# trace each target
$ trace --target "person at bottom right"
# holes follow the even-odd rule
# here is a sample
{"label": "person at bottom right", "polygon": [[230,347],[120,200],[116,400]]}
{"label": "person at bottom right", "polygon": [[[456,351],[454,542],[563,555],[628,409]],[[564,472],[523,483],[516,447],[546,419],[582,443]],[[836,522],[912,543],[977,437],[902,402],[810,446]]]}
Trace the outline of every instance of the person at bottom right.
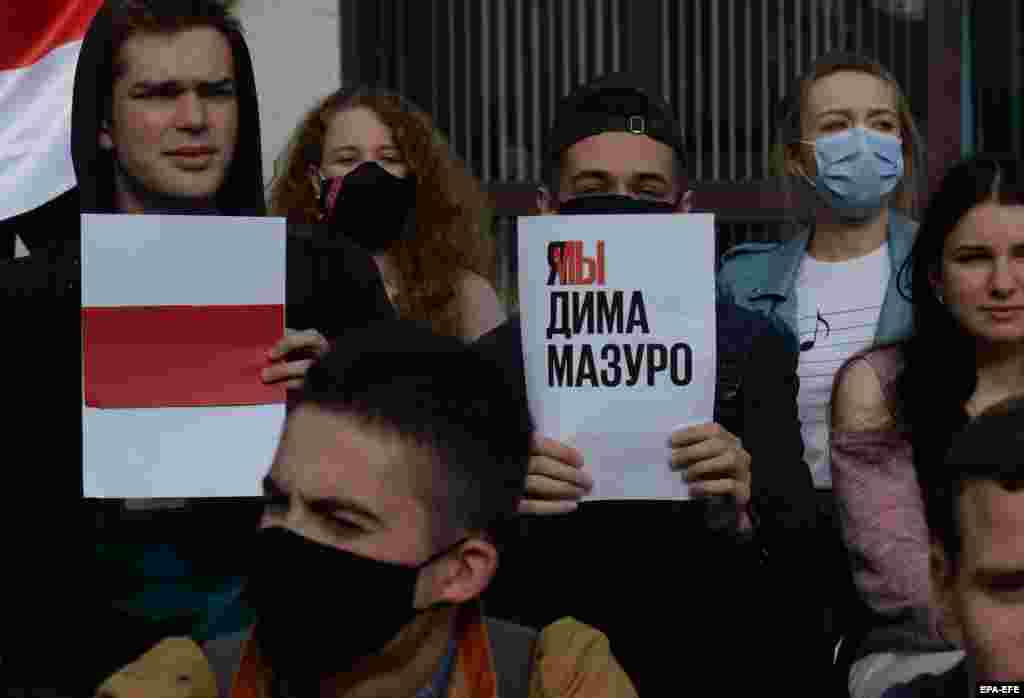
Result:
{"label": "person at bottom right", "polygon": [[930,571],[934,598],[943,615],[945,632],[965,649],[965,657],[951,669],[938,675],[927,674],[887,690],[882,698],[915,698],[977,695],[976,688],[980,682],[1024,682],[1024,395],[993,406],[956,437],[940,471],[923,493],[931,542]]}

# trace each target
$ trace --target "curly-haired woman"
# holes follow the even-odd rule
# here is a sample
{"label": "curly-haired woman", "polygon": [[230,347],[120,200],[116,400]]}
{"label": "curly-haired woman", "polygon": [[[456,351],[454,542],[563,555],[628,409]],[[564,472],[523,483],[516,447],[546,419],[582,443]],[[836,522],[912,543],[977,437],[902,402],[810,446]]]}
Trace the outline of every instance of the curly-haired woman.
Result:
{"label": "curly-haired woman", "polygon": [[425,323],[439,333],[473,340],[500,324],[506,316],[494,288],[495,252],[489,229],[489,201],[481,186],[452,151],[428,114],[398,94],[383,89],[359,86],[340,89],[320,101],[300,123],[285,154],[284,168],[271,187],[270,206],[272,215],[285,216],[292,223],[328,224],[332,235],[344,235],[372,253],[382,275],[390,299],[402,317]]}

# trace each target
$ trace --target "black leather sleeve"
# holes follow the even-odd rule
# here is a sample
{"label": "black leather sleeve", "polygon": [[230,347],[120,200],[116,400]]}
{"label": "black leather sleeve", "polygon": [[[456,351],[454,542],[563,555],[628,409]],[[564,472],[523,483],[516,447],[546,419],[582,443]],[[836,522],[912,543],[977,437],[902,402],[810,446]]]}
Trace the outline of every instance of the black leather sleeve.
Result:
{"label": "black leather sleeve", "polygon": [[743,404],[745,429],[742,436],[745,448],[752,456],[752,507],[759,521],[759,537],[769,552],[776,549],[783,557],[798,550],[816,540],[817,514],[814,487],[808,466],[803,461],[804,450],[797,404],[799,385],[797,375],[798,347],[792,333],[775,322],[768,322],[754,340],[744,377]]}
{"label": "black leather sleeve", "polygon": [[756,519],[755,537],[763,564],[763,587],[758,593],[771,600],[764,621],[788,629],[786,635],[802,647],[790,646],[790,650],[812,661],[814,666],[825,667],[830,661],[824,630],[823,601],[828,590],[822,588],[822,574],[815,574],[815,566],[824,558],[817,526],[817,511],[814,486],[808,466],[803,461],[803,445],[797,403],[799,385],[797,375],[798,345],[791,331],[780,323],[766,318],[766,324],[753,343],[744,378],[744,446],[751,455],[752,489],[751,507]]}

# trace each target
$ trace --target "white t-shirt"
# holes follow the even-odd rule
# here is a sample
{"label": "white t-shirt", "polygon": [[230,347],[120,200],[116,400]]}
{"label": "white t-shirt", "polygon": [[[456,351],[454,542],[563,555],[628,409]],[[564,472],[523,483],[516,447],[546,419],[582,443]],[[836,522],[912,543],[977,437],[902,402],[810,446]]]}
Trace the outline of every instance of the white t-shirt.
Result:
{"label": "white t-shirt", "polygon": [[798,374],[800,382],[798,404],[805,450],[805,460],[810,467],[815,486],[821,488],[831,488],[829,437],[830,396],[835,373],[849,357],[873,343],[891,271],[887,245],[882,245],[879,249],[865,256],[842,262],[822,262],[805,255],[802,261],[796,285],[797,312],[800,347]]}

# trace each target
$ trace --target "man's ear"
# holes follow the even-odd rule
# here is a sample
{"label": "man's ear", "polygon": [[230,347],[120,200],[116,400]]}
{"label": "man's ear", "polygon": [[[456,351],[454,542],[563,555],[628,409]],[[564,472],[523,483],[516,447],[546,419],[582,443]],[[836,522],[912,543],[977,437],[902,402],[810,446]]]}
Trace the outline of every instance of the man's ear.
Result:
{"label": "man's ear", "polygon": [[677,205],[676,212],[679,213],[688,213],[692,210],[693,204],[693,197],[694,193],[692,189],[691,189],[684,192],[681,196]]}
{"label": "man's ear", "polygon": [[108,150],[112,150],[114,145],[110,131],[110,125],[108,120],[106,119],[101,121],[98,134],[98,144],[101,149]]}
{"label": "man's ear", "polygon": [[472,537],[432,567],[431,591],[424,587],[425,576],[421,578],[416,597],[418,608],[440,602],[460,604],[479,598],[491,582],[497,569],[498,555],[496,547],[488,541]]}
{"label": "man's ear", "polygon": [[929,556],[929,569],[934,607],[941,613],[938,621],[941,633],[946,640],[957,645],[962,644],[962,632],[955,602],[956,584],[956,575],[951,561],[946,554],[942,546],[937,541],[933,540],[930,545]]}
{"label": "man's ear", "polygon": [[541,215],[548,215],[557,213],[557,207],[554,195],[551,194],[546,187],[542,185],[537,188],[537,200],[536,198],[537,207]]}

